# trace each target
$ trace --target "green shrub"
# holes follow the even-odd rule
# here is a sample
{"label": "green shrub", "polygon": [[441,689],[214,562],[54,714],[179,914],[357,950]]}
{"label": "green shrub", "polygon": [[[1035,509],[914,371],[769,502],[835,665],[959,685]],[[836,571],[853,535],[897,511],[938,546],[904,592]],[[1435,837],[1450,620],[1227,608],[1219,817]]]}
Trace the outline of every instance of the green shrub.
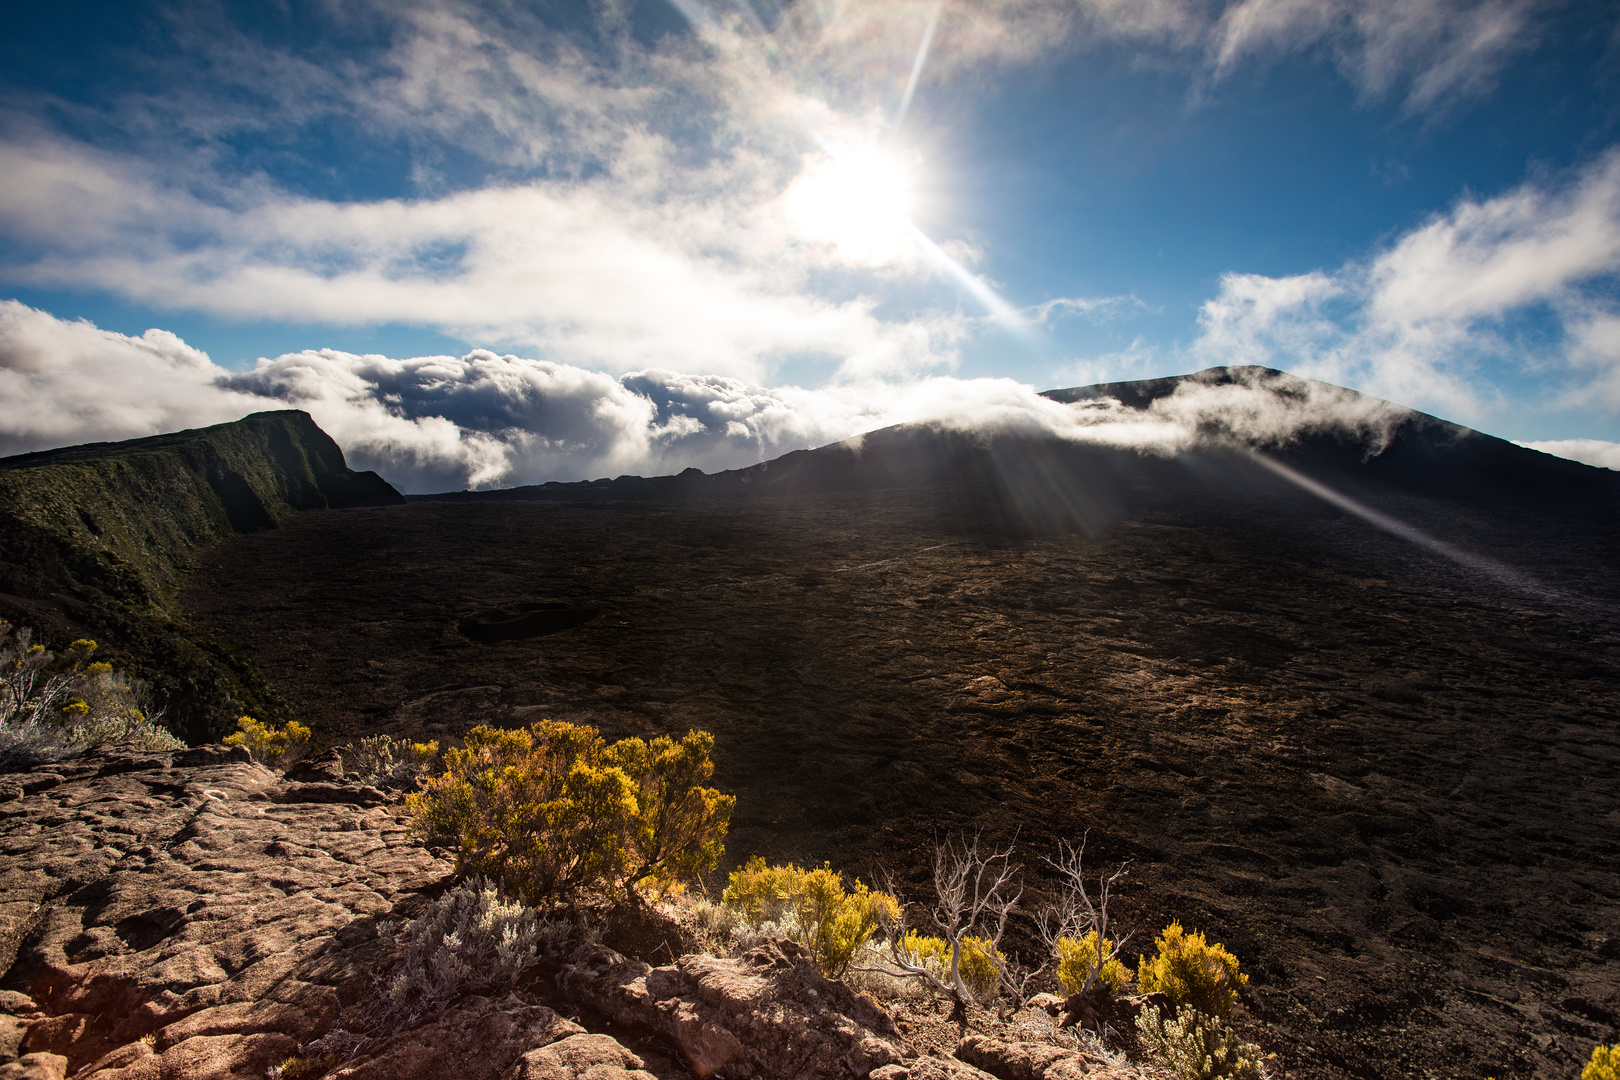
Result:
{"label": "green shrub", "polygon": [[1236,1001],[1238,989],[1247,983],[1247,976],[1240,973],[1238,960],[1220,944],[1209,944],[1201,932],[1186,933],[1178,920],[1171,923],[1156,940],[1158,953],[1153,958],[1141,957],[1136,980],[1142,993],[1163,992],[1178,1006],[1186,1005],[1205,1015],[1224,1018]]}
{"label": "green shrub", "polygon": [[[968,936],[962,939],[962,952],[959,961],[960,974],[975,999],[981,1002],[992,1000],[1000,989],[1001,973],[992,959],[992,955],[1005,959],[988,938]],[[908,959],[925,967],[942,983],[949,983],[950,947],[946,939],[922,934],[915,930],[906,932],[900,946]]]}
{"label": "green shrub", "polygon": [[1138,1015],[1136,1023],[1144,1051],[1149,1059],[1167,1068],[1180,1080],[1262,1080],[1266,1075],[1260,1048],[1255,1044],[1241,1042],[1220,1018],[1190,1008],[1181,1010],[1176,1017],[1165,1019],[1157,1007],[1148,1005]]}
{"label": "green shrub", "polygon": [[763,858],[755,855],[744,866],[730,873],[727,887],[722,894],[722,904],[736,911],[748,922],[756,926],[780,922],[791,913],[796,880],[801,873],[795,865],[767,866]]}
{"label": "green shrub", "polygon": [[1122,994],[1127,990],[1130,979],[1128,969],[1113,953],[1114,945],[1094,929],[1077,939],[1062,936],[1057,940],[1058,977],[1063,988],[1070,994],[1078,993],[1085,989],[1088,980],[1106,987],[1112,994]]}
{"label": "green shrub", "polygon": [[1620,1044],[1612,1046],[1599,1045],[1594,1048],[1591,1059],[1585,1066],[1581,1074],[1581,1080],[1620,1080]]}
{"label": "green shrub", "polygon": [[608,746],[594,727],[542,720],[526,730],[502,730],[480,725],[467,735],[465,747],[445,752],[446,773],[429,781],[406,801],[417,833],[456,844],[458,868],[489,876],[531,904],[593,890],[632,889],[640,882],[702,873],[717,863],[735,799],[699,783],[711,775],[712,736],[694,730],[678,743],[664,736],[649,744],[634,738]]}
{"label": "green shrub", "polygon": [[844,974],[854,954],[886,920],[899,918],[899,902],[887,893],[873,891],[857,879],[852,890],[845,889],[842,876],[826,865],[818,869],[800,869],[793,865],[770,867],[757,855],[743,867],[733,872],[721,901],[757,927],[770,923],[780,923],[786,936],[806,946],[824,974],[836,979]]}
{"label": "green shrub", "polygon": [[238,731],[222,740],[225,745],[245,747],[253,761],[273,768],[286,769],[304,753],[311,737],[311,729],[295,721],[289,721],[283,729],[267,725],[250,716],[241,716],[237,722]]}

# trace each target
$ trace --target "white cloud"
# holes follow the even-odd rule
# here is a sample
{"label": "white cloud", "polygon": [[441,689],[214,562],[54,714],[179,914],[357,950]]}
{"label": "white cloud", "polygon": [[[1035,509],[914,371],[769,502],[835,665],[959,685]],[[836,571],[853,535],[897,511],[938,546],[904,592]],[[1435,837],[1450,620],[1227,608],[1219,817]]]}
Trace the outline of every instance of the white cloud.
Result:
{"label": "white cloud", "polygon": [[1245,61],[1298,53],[1326,44],[1347,76],[1370,98],[1382,97],[1405,85],[1406,108],[1417,112],[1487,92],[1506,63],[1535,44],[1535,18],[1545,3],[1535,0],[1240,0],[1225,6],[1213,27],[1208,48],[1215,77],[1228,74]]}
{"label": "white cloud", "polygon": [[[1191,352],[1201,363],[1265,363],[1356,387],[1476,424],[1501,417],[1499,410],[1582,399],[1620,406],[1620,311],[1612,290],[1620,268],[1620,149],[1600,157],[1565,183],[1534,180],[1492,199],[1468,199],[1414,229],[1365,262],[1288,278],[1230,274],[1200,312],[1201,335]],[[1543,402],[1507,396],[1478,377],[1487,362],[1559,387]],[[1516,322],[1532,315],[1549,323],[1555,332],[1526,339]]]}
{"label": "white cloud", "polygon": [[[938,249],[909,242],[897,220],[849,222],[802,197],[879,143],[898,74],[907,71],[935,0],[798,1],[769,36],[722,3],[694,41],[671,38],[649,51],[608,29],[594,47],[511,8],[468,4],[380,4],[326,17],[377,22],[388,45],[339,55],[272,48],[198,8],[170,27],[189,52],[175,64],[167,96],[132,96],[107,108],[122,150],[89,147],[15,115],[0,141],[0,229],[14,244],[7,279],[39,287],[97,288],[154,307],[307,323],[404,323],[541,352],[561,362],[616,371],[655,364],[763,379],[785,361],[858,374],[931,371],[952,363],[965,328],[952,279],[995,308],[983,282],[939,260],[938,251],[973,255],[963,238],[941,237]],[[924,77],[941,81],[1106,40],[1173,57],[1220,77],[1238,64],[1326,44],[1369,95],[1406,85],[1414,102],[1481,89],[1533,21],[1533,5],[1505,0],[1241,0],[1213,8],[1194,0],[953,0],[943,6]],[[239,136],[289,141],[324,124],[411,146],[417,197],[344,202],[277,184],[236,157]],[[469,167],[481,186],[450,180]],[[55,103],[90,124],[86,107]]]}
{"label": "white cloud", "polygon": [[715,236],[712,226],[720,205],[642,198],[640,169],[658,169],[658,161],[627,166],[627,175],[586,186],[533,183],[463,192],[432,200],[332,203],[265,191],[237,195],[247,206],[214,205],[134,164],[57,142],[0,145],[0,170],[12,180],[0,190],[0,221],[8,231],[39,243],[44,253],[10,275],[35,286],[96,286],[154,306],[202,310],[226,316],[337,323],[409,323],[447,328],[467,337],[522,343],[574,364],[620,370],[655,363],[704,368],[756,379],[786,359],[811,359],[848,371],[922,370],[951,360],[964,324],[953,312],[925,312],[895,319],[879,318],[872,298],[829,299],[806,287],[804,277],[819,265],[816,251],[793,244],[768,204],[744,208],[731,236]]}
{"label": "white cloud", "polygon": [[230,420],[263,407],[262,401],[249,395],[221,390],[215,381],[221,371],[202,353],[167,331],[153,329],[136,338],[98,329],[85,321],[67,322],[13,301],[0,301],[0,456],[88,441],[112,441]]}
{"label": "white cloud", "polygon": [[1546,453],[1600,467],[1620,471],[1620,443],[1594,439],[1567,439],[1569,440],[1529,441],[1518,444]]}
{"label": "white cloud", "polygon": [[261,360],[247,373],[229,373],[173,335],[157,329],[131,338],[6,301],[0,309],[0,450],[13,453],[96,440],[126,438],[235,419],[249,412],[286,407],[305,409],[343,447],[352,467],[375,469],[406,491],[436,491],[631,474],[664,475],[694,466],[710,471],[739,467],[897,423],[924,423],[965,431],[1015,431],[1166,455],[1213,440],[1271,447],[1320,431],[1344,431],[1378,446],[1407,411],[1323,384],[1250,370],[1225,383],[1191,381],[1143,411],[1109,400],[1062,405],[1013,380],[924,377],[813,390],[764,386],[729,377],[647,369],[617,378],[569,365],[477,350],[461,357],[386,358],[319,349]]}

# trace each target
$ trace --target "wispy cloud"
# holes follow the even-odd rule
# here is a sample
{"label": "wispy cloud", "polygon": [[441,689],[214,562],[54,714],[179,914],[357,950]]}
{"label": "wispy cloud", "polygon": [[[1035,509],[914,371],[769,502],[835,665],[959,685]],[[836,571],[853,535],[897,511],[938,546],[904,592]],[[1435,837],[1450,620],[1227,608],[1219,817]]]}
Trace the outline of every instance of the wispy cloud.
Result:
{"label": "wispy cloud", "polygon": [[[1479,366],[1489,358],[1523,374],[1535,373],[1551,388],[1539,403],[1514,395],[1511,404],[1567,405],[1576,400],[1620,405],[1620,308],[1613,289],[1620,272],[1620,150],[1610,152],[1568,178],[1532,180],[1492,199],[1464,199],[1368,258],[1337,269],[1284,278],[1229,273],[1200,314],[1201,333],[1191,352],[1204,363],[1264,363],[1358,387],[1473,423],[1491,419],[1511,399],[1478,377]],[[1511,332],[1513,318],[1535,313],[1551,328],[1530,342]]]}
{"label": "wispy cloud", "polygon": [[[1537,8],[1528,0],[1243,0],[1214,7],[1192,0],[854,0],[832,5],[799,0],[767,31],[747,3],[690,4],[697,32],[643,48],[627,34],[614,5],[597,8],[591,28],[565,33],[514,7],[453,3],[360,4],[305,12],[364,44],[288,50],[248,35],[207,3],[172,9],[169,30],[179,47],[162,92],[132,93],[98,107],[62,101],[13,106],[0,133],[0,228],[11,243],[4,278],[36,287],[93,287],[157,308],[327,324],[405,323],[544,354],[561,362],[618,371],[655,364],[763,379],[785,362],[820,364],[831,374],[937,370],[953,361],[971,315],[1010,308],[953,253],[972,248],[959,237],[920,238],[803,211],[801,195],[851,155],[882,144],[900,98],[918,87],[1110,42],[1186,65],[1191,79],[1219,79],[1240,66],[1324,45],[1369,96],[1401,92],[1417,107],[1479,92],[1531,33]],[[322,190],[319,168],[285,168],[240,146],[296,142],[299,133],[331,129],[402,147],[410,160],[409,188],[380,199]],[[1046,304],[1037,315],[1124,316],[1130,300]]]}
{"label": "wispy cloud", "polygon": [[1247,61],[1263,61],[1326,46],[1346,76],[1370,99],[1401,93],[1407,111],[1418,112],[1452,104],[1488,91],[1507,62],[1536,45],[1537,17],[1546,4],[1533,0],[1242,0],[1226,5],[1215,22],[1207,47],[1212,75],[1219,80]]}
{"label": "wispy cloud", "polygon": [[[1194,82],[1218,83],[1242,67],[1323,50],[1366,98],[1378,100],[1396,94],[1413,113],[1446,106],[1488,91],[1506,64],[1536,43],[1539,17],[1551,5],[1545,0],[1234,0],[1212,3],[1195,0],[959,0],[942,4],[929,45],[935,79],[948,79],[989,63],[1027,62],[1055,52],[1079,51],[1102,43],[1130,47],[1146,60],[1181,64]],[[787,9],[796,37],[824,69],[836,70],[845,80],[865,74],[891,81],[906,68],[920,28],[929,25],[936,0],[871,0],[833,5],[797,3]]]}
{"label": "wispy cloud", "polygon": [[1104,323],[1132,318],[1149,310],[1148,305],[1134,295],[1056,298],[1026,309],[1021,313],[1032,323],[1045,324],[1069,317],[1077,317],[1093,323]]}

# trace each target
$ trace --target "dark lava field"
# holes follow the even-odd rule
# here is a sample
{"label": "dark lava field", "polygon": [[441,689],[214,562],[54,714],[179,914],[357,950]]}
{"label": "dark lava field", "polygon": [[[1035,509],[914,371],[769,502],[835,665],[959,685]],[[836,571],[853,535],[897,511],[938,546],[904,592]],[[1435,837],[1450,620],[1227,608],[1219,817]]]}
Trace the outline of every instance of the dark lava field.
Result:
{"label": "dark lava field", "polygon": [[1084,529],[991,529],[918,487],[686,501],[469,499],[303,514],[282,528],[226,542],[182,598],[196,624],[243,649],[326,746],[373,732],[452,738],[477,722],[516,724],[541,716],[592,723],[612,737],[707,729],[717,736],[715,784],[740,798],[726,856],[823,861],[866,877],[886,866],[917,901],[934,838],[962,829],[1017,843],[1034,887],[1043,855],[1089,831],[1093,866],[1133,860],[1114,912],[1138,952],[1171,917],[1229,944],[1251,976],[1245,1006],[1291,1077],[1575,1076],[1594,1042],[1616,1040],[1620,995],[1620,581],[1611,519],[1389,492],[1371,497],[1381,511],[1500,566],[1464,566],[1277,481],[1212,482],[1194,467],[1167,463],[1098,503],[1114,508]]}

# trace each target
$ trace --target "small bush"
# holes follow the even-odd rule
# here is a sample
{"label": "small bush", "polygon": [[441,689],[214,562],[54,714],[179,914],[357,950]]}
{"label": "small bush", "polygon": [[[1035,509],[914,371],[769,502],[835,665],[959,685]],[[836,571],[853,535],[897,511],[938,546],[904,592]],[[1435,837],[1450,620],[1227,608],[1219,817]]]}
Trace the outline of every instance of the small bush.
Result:
{"label": "small bush", "polygon": [[267,1072],[267,1080],[316,1080],[344,1063],[344,1057],[336,1054],[323,1054],[318,1056],[295,1055],[284,1060],[280,1065],[271,1067]]}
{"label": "small bush", "polygon": [[1058,979],[1065,990],[1071,994],[1078,993],[1087,988],[1088,979],[1095,985],[1103,985],[1111,994],[1122,994],[1128,989],[1130,978],[1129,970],[1113,953],[1114,944],[1102,936],[1094,929],[1077,939],[1062,936],[1056,943],[1058,959]]}
{"label": "small bush", "polygon": [[439,755],[439,742],[414,743],[387,735],[379,735],[364,738],[339,750],[338,754],[345,776],[352,776],[369,785],[384,789],[403,790],[413,788],[418,780],[433,770]]}
{"label": "small bush", "polygon": [[770,867],[757,855],[743,867],[733,872],[721,901],[755,926],[778,924],[785,936],[806,946],[824,974],[835,979],[843,975],[856,951],[869,940],[884,921],[899,918],[899,902],[887,893],[875,892],[857,879],[852,890],[845,889],[842,876],[826,865],[818,869],[800,869],[793,865]]}
{"label": "small bush", "polygon": [[1620,1045],[1610,1046],[1599,1045],[1594,1048],[1591,1059],[1585,1066],[1581,1074],[1581,1080],[1620,1080]]}
{"label": "small bush", "polygon": [[323,1057],[334,1055],[341,1059],[346,1060],[353,1057],[373,1041],[366,1036],[340,1028],[334,1028],[318,1039],[301,1047],[301,1052],[306,1056],[314,1054]]}
{"label": "small bush", "polygon": [[98,646],[86,638],[74,641],[62,655],[31,643],[32,632],[0,620],[0,764],[25,767],[60,760],[96,746],[125,741],[145,750],[178,750],[186,745],[161,725],[161,710],[154,706],[146,683],[113,669],[110,664],[89,661]]}
{"label": "small bush", "polygon": [[868,941],[885,919],[896,919],[900,914],[898,900],[885,893],[873,891],[857,879],[851,892],[844,889],[841,875],[825,867],[802,873],[795,905],[795,916],[805,935],[805,944],[823,972],[834,979],[842,976],[857,948]]}
{"label": "small bush", "polygon": [[385,985],[385,1002],[376,1023],[384,1032],[401,1030],[440,1010],[464,993],[510,990],[549,948],[568,935],[566,929],[544,921],[534,909],[506,898],[494,884],[475,876],[434,902],[427,911],[404,927],[408,940],[402,960]]}
{"label": "small bush", "polygon": [[224,745],[246,747],[253,761],[272,768],[286,769],[306,751],[312,732],[309,728],[295,721],[289,721],[284,728],[277,729],[248,716],[242,716],[237,720],[238,732],[223,738]]}
{"label": "small bush", "polygon": [[683,906],[702,951],[718,955],[728,954],[745,926],[743,918],[738,912],[722,904],[716,904],[704,897],[688,895],[682,902]]}
{"label": "small bush", "polygon": [[735,799],[703,784],[712,777],[714,737],[710,733],[692,730],[680,741],[662,735],[649,742],[636,738],[623,739],[607,748],[605,763],[622,770],[632,782],[636,805],[625,847],[629,856],[629,873],[624,884],[632,888],[643,882],[653,882],[666,891],[681,881],[712,870],[720,857]]}
{"label": "small bush", "polygon": [[1157,1007],[1149,1005],[1139,1013],[1136,1021],[1143,1048],[1149,1059],[1167,1068],[1180,1080],[1262,1080],[1266,1075],[1260,1048],[1254,1044],[1241,1042],[1219,1017],[1208,1015],[1191,1008],[1182,1009],[1177,1017],[1164,1019]]}
{"label": "small bush", "polygon": [[1236,1000],[1238,990],[1249,981],[1239,970],[1239,960],[1219,944],[1209,944],[1201,932],[1186,933],[1178,921],[1170,924],[1156,940],[1158,953],[1150,959],[1144,956],[1139,963],[1137,979],[1139,989],[1144,993],[1162,992],[1179,1006],[1186,1005],[1208,1016],[1223,1018],[1227,1016]]}
{"label": "small bush", "polygon": [[756,927],[766,923],[780,923],[793,909],[793,897],[797,879],[801,872],[795,865],[767,866],[763,858],[755,855],[744,866],[730,873],[727,887],[722,894],[722,904],[738,913],[745,920]]}
{"label": "small bush", "polygon": [[481,725],[468,734],[465,747],[445,752],[446,773],[429,781],[406,801],[417,833],[456,844],[458,867],[491,877],[531,904],[584,891],[633,888],[647,879],[663,881],[708,870],[717,862],[735,799],[700,784],[712,774],[712,736],[694,730],[678,743],[664,736],[649,743],[633,738],[608,746],[594,727],[542,720],[526,730],[500,730]]}
{"label": "small bush", "polygon": [[[968,936],[962,939],[962,951],[959,963],[959,972],[976,1001],[985,1002],[994,999],[1000,989],[1001,971],[990,957],[995,956],[1005,959],[988,938]],[[908,930],[900,945],[908,959],[925,966],[940,982],[947,982],[950,962],[950,945],[945,939]]]}
{"label": "small bush", "polygon": [[854,992],[868,994],[882,1002],[909,1001],[922,1002],[934,993],[933,987],[894,968],[886,944],[874,938],[861,945],[856,951],[841,981]]}

